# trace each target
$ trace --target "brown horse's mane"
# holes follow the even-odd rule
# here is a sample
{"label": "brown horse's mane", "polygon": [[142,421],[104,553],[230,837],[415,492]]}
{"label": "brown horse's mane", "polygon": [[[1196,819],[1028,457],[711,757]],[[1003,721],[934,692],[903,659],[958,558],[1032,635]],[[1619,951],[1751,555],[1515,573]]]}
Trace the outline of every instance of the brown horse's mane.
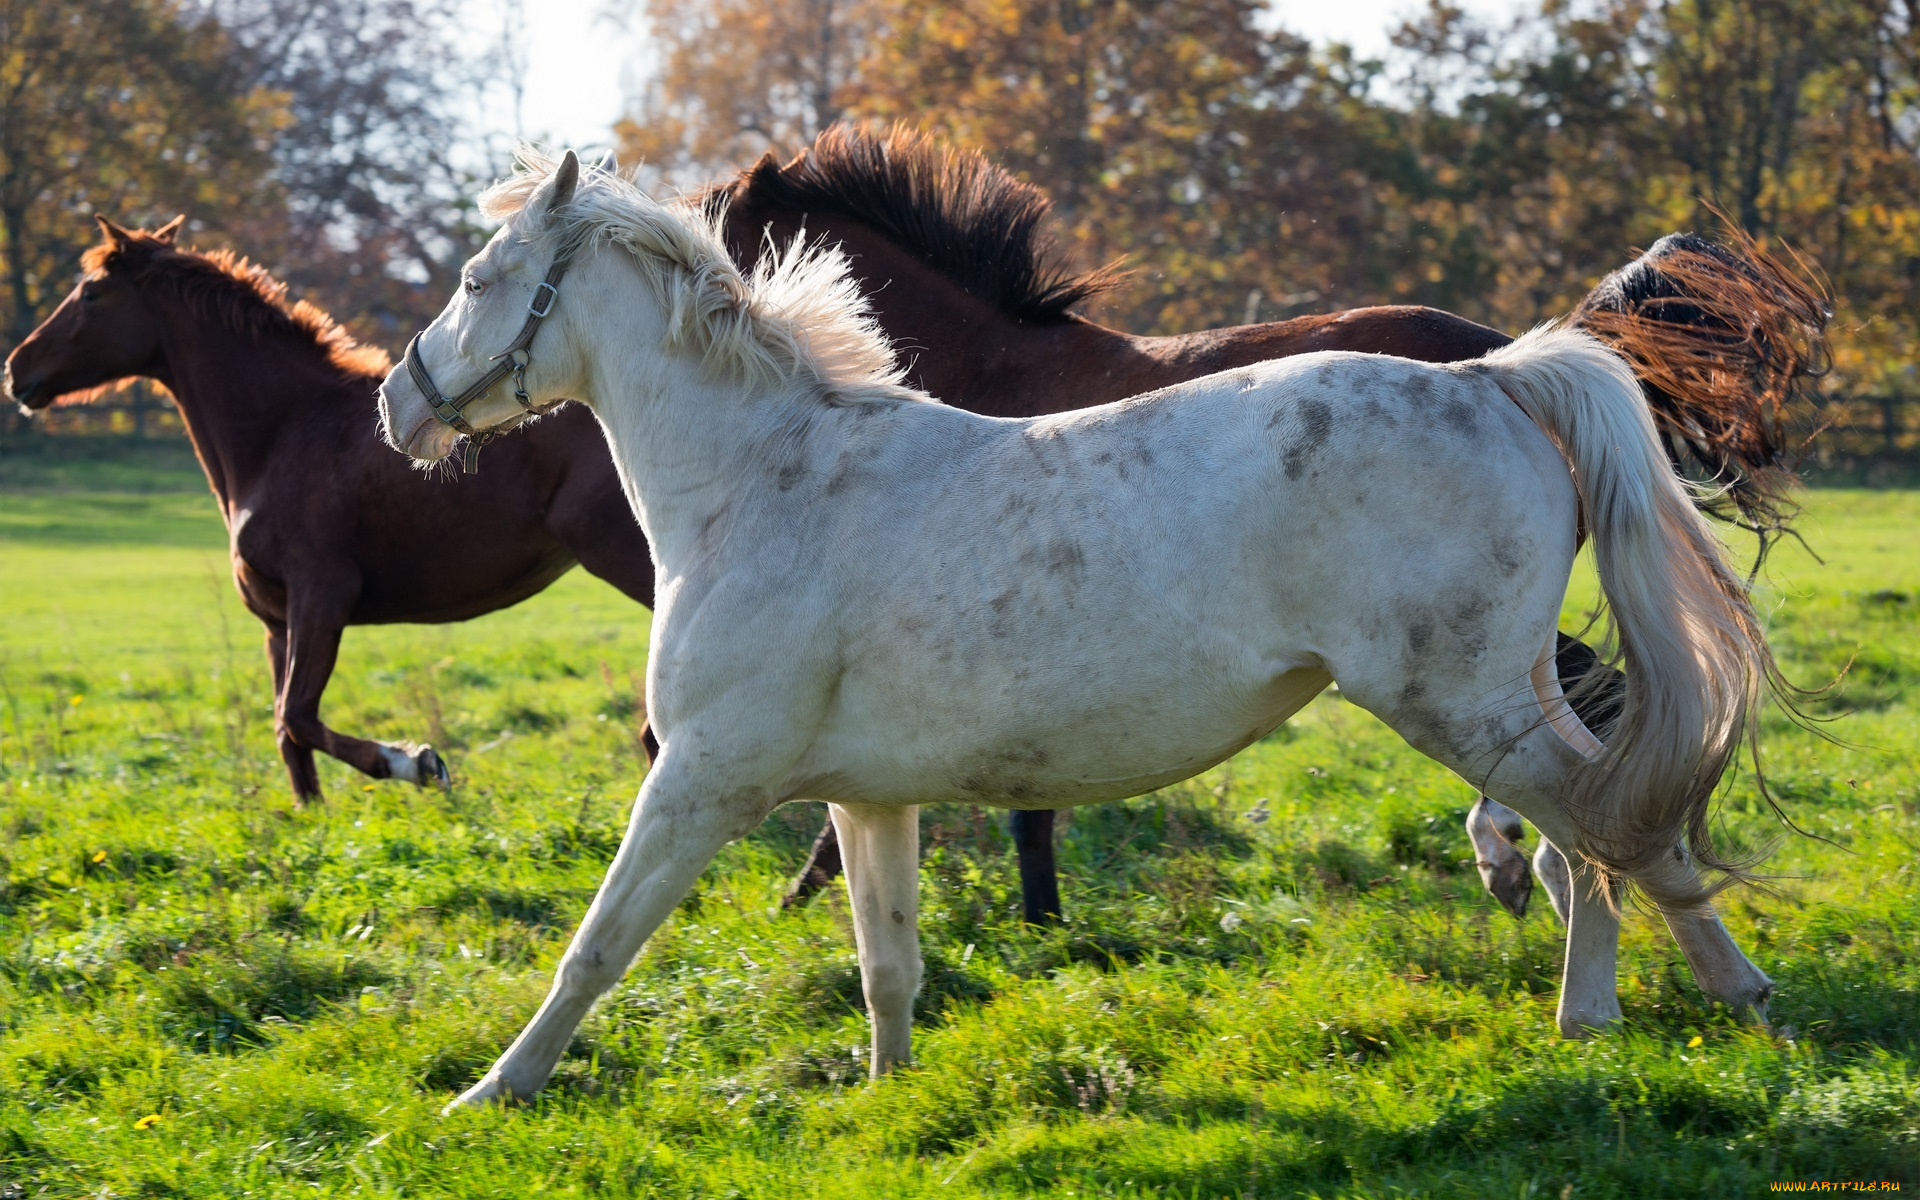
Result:
{"label": "brown horse's mane", "polygon": [[729,182],[715,185],[697,198],[703,204],[768,205],[843,215],[870,225],[891,237],[970,293],[1021,321],[1046,322],[1064,319],[1072,307],[1115,286],[1121,275],[1111,267],[1073,273],[1059,258],[1043,227],[1052,205],[1042,189],[1017,178],[973,149],[950,146],[922,131],[896,124],[880,131],[832,125],[784,165],[771,152]]}
{"label": "brown horse's mane", "polygon": [[202,251],[179,247],[147,231],[123,231],[122,235],[88,249],[81,260],[88,275],[116,270],[132,280],[158,282],[173,289],[185,304],[213,317],[229,328],[246,336],[292,335],[310,342],[329,364],[350,375],[370,379],[382,378],[392,365],[388,354],[379,347],[359,343],[325,311],[305,300],[287,301],[287,285],[273,277],[266,268],[228,250]]}

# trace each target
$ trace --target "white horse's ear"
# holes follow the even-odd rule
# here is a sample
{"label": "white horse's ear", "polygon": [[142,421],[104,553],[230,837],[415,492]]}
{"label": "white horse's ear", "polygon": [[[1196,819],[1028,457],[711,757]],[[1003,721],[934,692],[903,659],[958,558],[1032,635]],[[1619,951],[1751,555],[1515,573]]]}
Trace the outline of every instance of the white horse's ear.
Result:
{"label": "white horse's ear", "polygon": [[611,175],[616,174],[618,166],[616,152],[609,148],[594,167],[594,172]]}
{"label": "white horse's ear", "polygon": [[569,149],[564,153],[562,160],[551,181],[553,190],[544,211],[549,214],[571,201],[576,191],[580,175],[580,162],[573,150]]}
{"label": "white horse's ear", "polygon": [[533,220],[543,219],[572,199],[576,191],[580,175],[580,165],[576,154],[570,149],[565,151],[556,169],[530,196],[523,210]]}

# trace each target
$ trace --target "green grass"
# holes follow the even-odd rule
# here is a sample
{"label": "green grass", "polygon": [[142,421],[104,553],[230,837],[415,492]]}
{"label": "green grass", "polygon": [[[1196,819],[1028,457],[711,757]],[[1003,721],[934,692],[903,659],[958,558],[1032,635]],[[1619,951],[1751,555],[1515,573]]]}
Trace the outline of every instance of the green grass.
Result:
{"label": "green grass", "polygon": [[[1470,792],[1358,710],[1332,697],[1215,772],[1155,796],[1074,814],[1061,846],[1069,924],[1045,933],[1020,926],[1014,861],[997,813],[928,811],[922,881],[927,969],[912,1069],[869,1087],[858,1068],[865,1031],[845,903],[837,893],[783,915],[776,898],[821,818],[817,805],[792,805],[720,859],[581,1031],[550,1091],[528,1107],[439,1118],[438,1107],[483,1070],[530,1014],[615,845],[640,775],[632,716],[648,616],[580,572],[520,608],[461,626],[351,630],[325,712],[338,727],[368,736],[430,738],[449,754],[458,782],[451,795],[365,781],[326,762],[327,806],[295,812],[273,747],[260,631],[232,594],[219,522],[203,489],[124,468],[115,492],[79,490],[55,471],[0,484],[0,1196],[931,1196],[1758,1197],[1772,1179],[1885,1179],[1920,1186],[1920,788],[1913,751],[1920,731],[1920,492],[1821,491],[1811,495],[1805,528],[1826,566],[1789,547],[1775,561],[1769,592],[1776,641],[1800,680],[1828,677],[1851,658],[1840,747],[1770,721],[1771,779],[1799,822],[1832,844],[1795,838],[1772,861],[1789,879],[1778,897],[1738,894],[1724,906],[1737,938],[1779,982],[1777,1035],[1745,1029],[1704,1001],[1656,920],[1632,917],[1622,953],[1623,1033],[1578,1044],[1553,1034],[1561,933],[1545,905],[1517,924],[1480,892],[1460,823]],[[1726,807],[1735,834],[1766,836],[1750,781],[1739,780]]]}

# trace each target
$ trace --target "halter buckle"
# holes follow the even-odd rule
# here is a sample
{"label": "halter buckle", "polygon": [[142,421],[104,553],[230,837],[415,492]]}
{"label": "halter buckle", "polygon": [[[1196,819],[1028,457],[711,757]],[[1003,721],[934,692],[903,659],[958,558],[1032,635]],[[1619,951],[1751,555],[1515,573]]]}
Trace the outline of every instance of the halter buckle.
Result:
{"label": "halter buckle", "polygon": [[557,298],[557,288],[554,284],[543,281],[537,285],[527,307],[528,313],[537,318],[543,318],[549,314],[553,304]]}

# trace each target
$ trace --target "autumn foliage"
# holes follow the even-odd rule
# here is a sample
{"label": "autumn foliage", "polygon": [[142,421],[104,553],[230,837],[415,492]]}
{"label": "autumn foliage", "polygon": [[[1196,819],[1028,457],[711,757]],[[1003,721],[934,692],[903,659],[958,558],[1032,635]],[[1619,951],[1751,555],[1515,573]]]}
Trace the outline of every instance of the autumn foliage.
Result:
{"label": "autumn foliage", "polygon": [[834,120],[902,120],[978,146],[1055,197],[1058,236],[1086,266],[1124,258],[1136,273],[1099,314],[1136,329],[1163,332],[1375,302],[1428,302],[1513,330],[1568,310],[1597,278],[1664,233],[1731,223],[1775,251],[1796,250],[1830,279],[1838,310],[1835,387],[1900,391],[1920,357],[1914,312],[1920,295],[1920,44],[1914,0],[1548,0],[1509,27],[1489,27],[1440,2],[1397,32],[1387,62],[1359,61],[1342,47],[1313,48],[1284,29],[1285,11],[1247,0],[646,0],[664,67],[620,131],[623,153],[684,178],[720,172],[765,149],[790,150]]}

